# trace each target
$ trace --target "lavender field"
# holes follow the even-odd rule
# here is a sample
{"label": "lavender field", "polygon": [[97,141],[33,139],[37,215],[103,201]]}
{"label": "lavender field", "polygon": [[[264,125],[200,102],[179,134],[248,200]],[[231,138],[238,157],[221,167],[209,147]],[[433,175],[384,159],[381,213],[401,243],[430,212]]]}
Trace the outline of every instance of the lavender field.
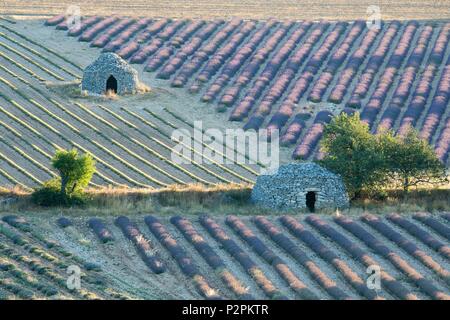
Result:
{"label": "lavender field", "polygon": [[[153,74],[158,79],[167,80],[167,84],[198,97],[199,102],[222,113],[231,121],[240,122],[245,130],[266,128],[280,131],[282,145],[292,149],[292,157],[296,159],[312,159],[322,157],[318,149],[324,126],[335,115],[341,112],[350,113],[358,111],[374,133],[389,129],[401,134],[409,127],[417,128],[422,138],[433,144],[440,159],[447,164],[450,150],[449,122],[450,58],[449,52],[450,22],[404,21],[384,21],[379,28],[368,28],[366,21],[342,22],[279,21],[275,20],[261,21],[234,18],[230,20],[143,19],[89,17],[84,19],[80,28],[64,32],[105,51],[117,53],[134,64],[142,64],[145,71]],[[48,19],[46,24],[60,30],[68,29],[63,15]]]}

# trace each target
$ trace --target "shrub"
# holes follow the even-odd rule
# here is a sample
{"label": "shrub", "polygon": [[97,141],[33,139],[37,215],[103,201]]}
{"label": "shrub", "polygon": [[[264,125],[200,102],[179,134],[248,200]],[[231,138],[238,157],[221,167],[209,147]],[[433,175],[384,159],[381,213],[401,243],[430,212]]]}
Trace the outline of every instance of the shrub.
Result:
{"label": "shrub", "polygon": [[360,196],[363,191],[375,191],[384,181],[383,161],[382,156],[376,146],[377,146],[375,137],[370,133],[367,125],[361,122],[358,113],[351,116],[344,113],[333,119],[325,128],[322,143],[322,151],[326,154],[321,163],[324,167],[341,175],[346,185],[347,190],[352,198],[356,198]]}
{"label": "shrub", "polygon": [[52,160],[52,165],[59,173],[60,177],[47,181],[41,188],[34,191],[32,195],[32,201],[36,204],[43,206],[57,206],[80,205],[85,203],[88,199],[83,190],[89,183],[95,171],[95,162],[90,154],[86,154],[79,156],[77,150],[74,149],[69,151],[63,150],[58,150]]}
{"label": "shrub", "polygon": [[57,224],[62,228],[66,228],[73,225],[72,221],[67,218],[63,217],[57,219]]}
{"label": "shrub", "polygon": [[65,206],[82,205],[86,203],[89,198],[85,193],[79,192],[74,193],[69,196],[61,195],[59,186],[60,184],[59,179],[53,179],[43,184],[44,186],[34,191],[31,196],[32,202],[37,205],[46,207],[57,206]]}
{"label": "shrub", "polygon": [[420,139],[416,131],[410,128],[404,136],[398,136],[394,137],[390,132],[380,135],[379,140],[380,148],[384,158],[386,169],[389,173],[390,180],[394,184],[400,184],[406,193],[411,186],[416,186],[422,184],[439,184],[446,181],[445,165],[439,159],[432,148],[427,141]]}
{"label": "shrub", "polygon": [[444,164],[440,161],[427,141],[420,138],[416,131],[411,129],[400,135],[395,136],[391,131],[382,130],[376,136],[370,133],[368,125],[360,121],[359,114],[350,115],[342,114],[334,119],[325,128],[321,151],[325,153],[324,159],[320,162],[327,168],[341,175],[351,196],[355,198],[365,192],[371,195],[379,194],[382,187],[401,185],[406,195],[411,186],[416,186],[422,184],[439,184],[447,181]]}

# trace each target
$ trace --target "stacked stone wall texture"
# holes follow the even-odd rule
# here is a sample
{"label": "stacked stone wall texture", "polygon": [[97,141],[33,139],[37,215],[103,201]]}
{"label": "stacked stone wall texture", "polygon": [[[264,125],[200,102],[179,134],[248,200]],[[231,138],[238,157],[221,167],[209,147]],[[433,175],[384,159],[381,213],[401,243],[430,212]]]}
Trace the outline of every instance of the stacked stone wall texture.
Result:
{"label": "stacked stone wall texture", "polygon": [[98,59],[91,64],[84,70],[81,88],[82,90],[86,90],[89,94],[100,95],[104,94],[106,90],[106,85],[108,78],[112,75],[117,81],[117,94],[121,95],[128,94],[133,94],[137,92],[139,81],[138,76],[138,72],[128,64],[128,63],[115,53],[102,53],[98,58]]}
{"label": "stacked stone wall texture", "polygon": [[303,162],[301,163],[293,163],[280,166],[278,170],[272,174],[260,175],[257,179],[252,191],[251,198],[254,203],[263,207],[282,210],[297,209],[307,209],[306,200],[306,194],[309,192],[314,192],[316,197],[315,209],[332,208],[344,208],[349,206],[349,200],[343,180],[339,175],[335,174],[315,163],[309,162]]}

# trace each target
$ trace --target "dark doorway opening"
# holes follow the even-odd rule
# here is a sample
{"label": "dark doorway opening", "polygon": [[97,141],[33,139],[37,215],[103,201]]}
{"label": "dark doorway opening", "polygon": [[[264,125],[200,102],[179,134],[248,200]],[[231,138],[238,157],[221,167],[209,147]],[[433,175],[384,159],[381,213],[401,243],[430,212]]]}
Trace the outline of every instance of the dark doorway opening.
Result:
{"label": "dark doorway opening", "polygon": [[106,85],[106,92],[113,91],[111,92],[117,93],[117,81],[114,76],[111,75],[107,80]]}
{"label": "dark doorway opening", "polygon": [[314,212],[315,210],[316,196],[316,192],[312,191],[308,191],[306,194],[306,205],[310,212]]}

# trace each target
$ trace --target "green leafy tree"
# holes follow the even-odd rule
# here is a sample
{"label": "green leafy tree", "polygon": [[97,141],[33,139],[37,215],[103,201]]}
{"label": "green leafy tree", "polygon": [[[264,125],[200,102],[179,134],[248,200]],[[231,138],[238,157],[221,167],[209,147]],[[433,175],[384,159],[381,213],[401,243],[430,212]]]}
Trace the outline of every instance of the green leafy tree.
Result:
{"label": "green leafy tree", "polygon": [[341,175],[347,187],[347,190],[352,198],[357,198],[365,191],[370,193],[376,191],[384,184],[386,177],[383,155],[380,152],[375,136],[370,133],[368,125],[361,121],[358,112],[353,115],[342,114],[336,117],[325,127],[324,134],[321,144],[321,149],[325,154],[325,158],[319,162],[326,168]]}
{"label": "green leafy tree", "polygon": [[321,145],[322,151],[326,154],[321,162],[324,167],[341,175],[352,198],[357,198],[364,192],[372,195],[378,193],[384,188],[392,186],[401,186],[406,194],[411,187],[423,184],[440,184],[448,181],[446,175],[445,166],[437,157],[433,149],[427,141],[422,140],[414,129],[409,129],[404,136],[395,136],[392,131],[382,132],[376,135],[371,134],[367,125],[360,120],[359,114],[350,115],[342,114],[334,118],[325,128],[324,135]]}
{"label": "green leafy tree", "polygon": [[59,177],[45,182],[43,186],[33,192],[32,197],[33,202],[39,205],[46,206],[64,205],[83,204],[86,200],[84,190],[87,186],[96,170],[94,161],[91,155],[87,154],[81,155],[75,150],[65,151],[67,150],[56,151],[55,155],[52,159],[52,165],[59,172]]}
{"label": "green leafy tree", "polygon": [[384,155],[386,168],[389,172],[390,181],[402,187],[405,193],[413,186],[417,186],[421,184],[439,184],[447,181],[445,170],[445,166],[437,157],[433,149],[428,142],[420,138],[416,130],[411,128],[404,136],[394,136],[392,132],[387,132],[379,136],[379,144]]}
{"label": "green leafy tree", "polygon": [[63,150],[58,150],[52,160],[52,166],[59,172],[61,184],[60,189],[61,195],[69,196],[72,194],[84,189],[89,183],[95,171],[95,162],[90,154],[78,155],[78,151],[74,149],[69,151]]}

